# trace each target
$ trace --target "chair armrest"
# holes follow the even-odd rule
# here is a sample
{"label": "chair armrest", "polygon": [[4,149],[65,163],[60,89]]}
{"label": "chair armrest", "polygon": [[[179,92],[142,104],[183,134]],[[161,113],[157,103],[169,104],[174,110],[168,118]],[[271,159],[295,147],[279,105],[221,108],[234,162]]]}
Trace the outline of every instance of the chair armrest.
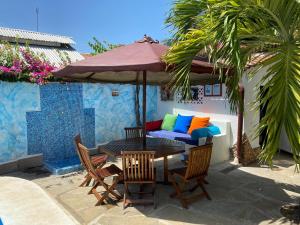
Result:
{"label": "chair armrest", "polygon": [[90,148],[88,149],[90,157],[91,156],[96,156],[94,155],[104,154],[100,151],[100,147],[99,146],[95,148]]}

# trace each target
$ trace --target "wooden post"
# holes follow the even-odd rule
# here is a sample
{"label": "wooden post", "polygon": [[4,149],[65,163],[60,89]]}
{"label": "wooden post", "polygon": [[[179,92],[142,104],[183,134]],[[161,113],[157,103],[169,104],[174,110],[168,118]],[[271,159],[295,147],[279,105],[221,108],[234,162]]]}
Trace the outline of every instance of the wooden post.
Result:
{"label": "wooden post", "polygon": [[143,145],[145,148],[146,144],[146,90],[147,76],[147,72],[145,71],[143,71]]}
{"label": "wooden post", "polygon": [[240,164],[241,156],[242,143],[243,129],[243,122],[244,104],[244,87],[240,82],[239,86],[239,90],[240,100],[238,108],[238,119],[237,142],[237,153],[238,161]]}
{"label": "wooden post", "polygon": [[139,76],[139,72],[137,72],[136,79],[136,85],[135,102],[135,106],[136,122],[136,126],[138,126],[138,127],[142,126],[140,116],[140,104],[139,97],[140,89]]}

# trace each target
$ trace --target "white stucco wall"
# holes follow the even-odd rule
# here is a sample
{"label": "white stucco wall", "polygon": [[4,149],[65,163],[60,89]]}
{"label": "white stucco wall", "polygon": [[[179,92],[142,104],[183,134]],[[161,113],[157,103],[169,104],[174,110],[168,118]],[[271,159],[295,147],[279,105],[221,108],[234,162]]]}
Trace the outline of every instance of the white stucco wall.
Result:
{"label": "white stucco wall", "polygon": [[172,101],[161,101],[160,92],[160,88],[158,88],[158,98],[157,102],[158,106],[157,108],[158,112],[158,117],[163,118],[166,113],[172,113],[176,114],[180,113],[184,115],[188,115],[207,116],[212,120],[221,121],[229,121],[231,124],[231,133],[232,139],[231,143],[235,144],[237,136],[237,115],[230,113],[230,107],[228,102],[225,98],[225,85],[223,85],[222,90],[222,97],[203,97],[203,104],[193,104],[177,103],[176,98]]}
{"label": "white stucco wall", "polygon": [[[267,69],[261,69],[251,80],[246,77],[248,76],[244,76],[243,82],[245,89],[245,105],[244,126],[244,130],[246,134],[250,137],[250,140],[252,147],[258,147],[259,145],[259,138],[254,138],[255,131],[255,127],[259,122],[259,116],[260,118],[259,110],[254,109],[253,103],[256,99],[257,95],[257,93],[259,90],[257,86],[259,85],[263,85],[264,84],[260,84],[260,80],[264,74],[265,74]],[[281,134],[280,143],[279,148],[283,150],[291,152],[291,148],[286,134],[284,130],[283,130]]]}
{"label": "white stucco wall", "polygon": [[248,76],[244,76],[243,80],[244,90],[245,88],[244,97],[245,106],[244,121],[244,131],[247,135],[249,138],[252,148],[259,147],[259,138],[254,138],[255,134],[255,127],[258,125],[259,121],[260,113],[259,115],[259,110],[256,110],[253,104],[253,103],[256,98],[257,93],[256,86],[258,82],[259,82],[261,77],[265,72],[265,70],[261,71],[252,79],[251,80],[246,77]]}

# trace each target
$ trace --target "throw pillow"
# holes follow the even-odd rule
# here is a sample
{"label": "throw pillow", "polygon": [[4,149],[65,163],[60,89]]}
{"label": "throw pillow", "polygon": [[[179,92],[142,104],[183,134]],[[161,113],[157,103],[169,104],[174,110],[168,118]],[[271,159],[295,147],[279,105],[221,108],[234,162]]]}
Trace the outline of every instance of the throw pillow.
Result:
{"label": "throw pillow", "polygon": [[188,133],[191,134],[193,130],[205,127],[207,127],[209,123],[210,118],[208,117],[193,117],[190,128],[189,127]]}
{"label": "throw pillow", "polygon": [[179,114],[176,121],[174,128],[174,132],[185,133],[187,133],[188,130],[191,124],[191,123],[193,116],[184,116]]}
{"label": "throw pillow", "polygon": [[156,121],[151,121],[146,123],[146,131],[151,131],[160,130],[163,120],[158,120]]}
{"label": "throw pillow", "polygon": [[163,120],[163,122],[161,126],[161,129],[164,130],[173,131],[174,127],[177,117],[177,115],[167,114],[166,114]]}

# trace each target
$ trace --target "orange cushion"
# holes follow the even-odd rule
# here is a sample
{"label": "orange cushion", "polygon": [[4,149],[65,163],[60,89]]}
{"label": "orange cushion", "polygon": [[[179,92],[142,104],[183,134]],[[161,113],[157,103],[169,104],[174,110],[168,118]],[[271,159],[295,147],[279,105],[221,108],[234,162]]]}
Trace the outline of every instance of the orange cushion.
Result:
{"label": "orange cushion", "polygon": [[210,117],[193,117],[190,127],[188,131],[189,134],[191,134],[193,130],[205,127],[207,127],[209,123]]}

